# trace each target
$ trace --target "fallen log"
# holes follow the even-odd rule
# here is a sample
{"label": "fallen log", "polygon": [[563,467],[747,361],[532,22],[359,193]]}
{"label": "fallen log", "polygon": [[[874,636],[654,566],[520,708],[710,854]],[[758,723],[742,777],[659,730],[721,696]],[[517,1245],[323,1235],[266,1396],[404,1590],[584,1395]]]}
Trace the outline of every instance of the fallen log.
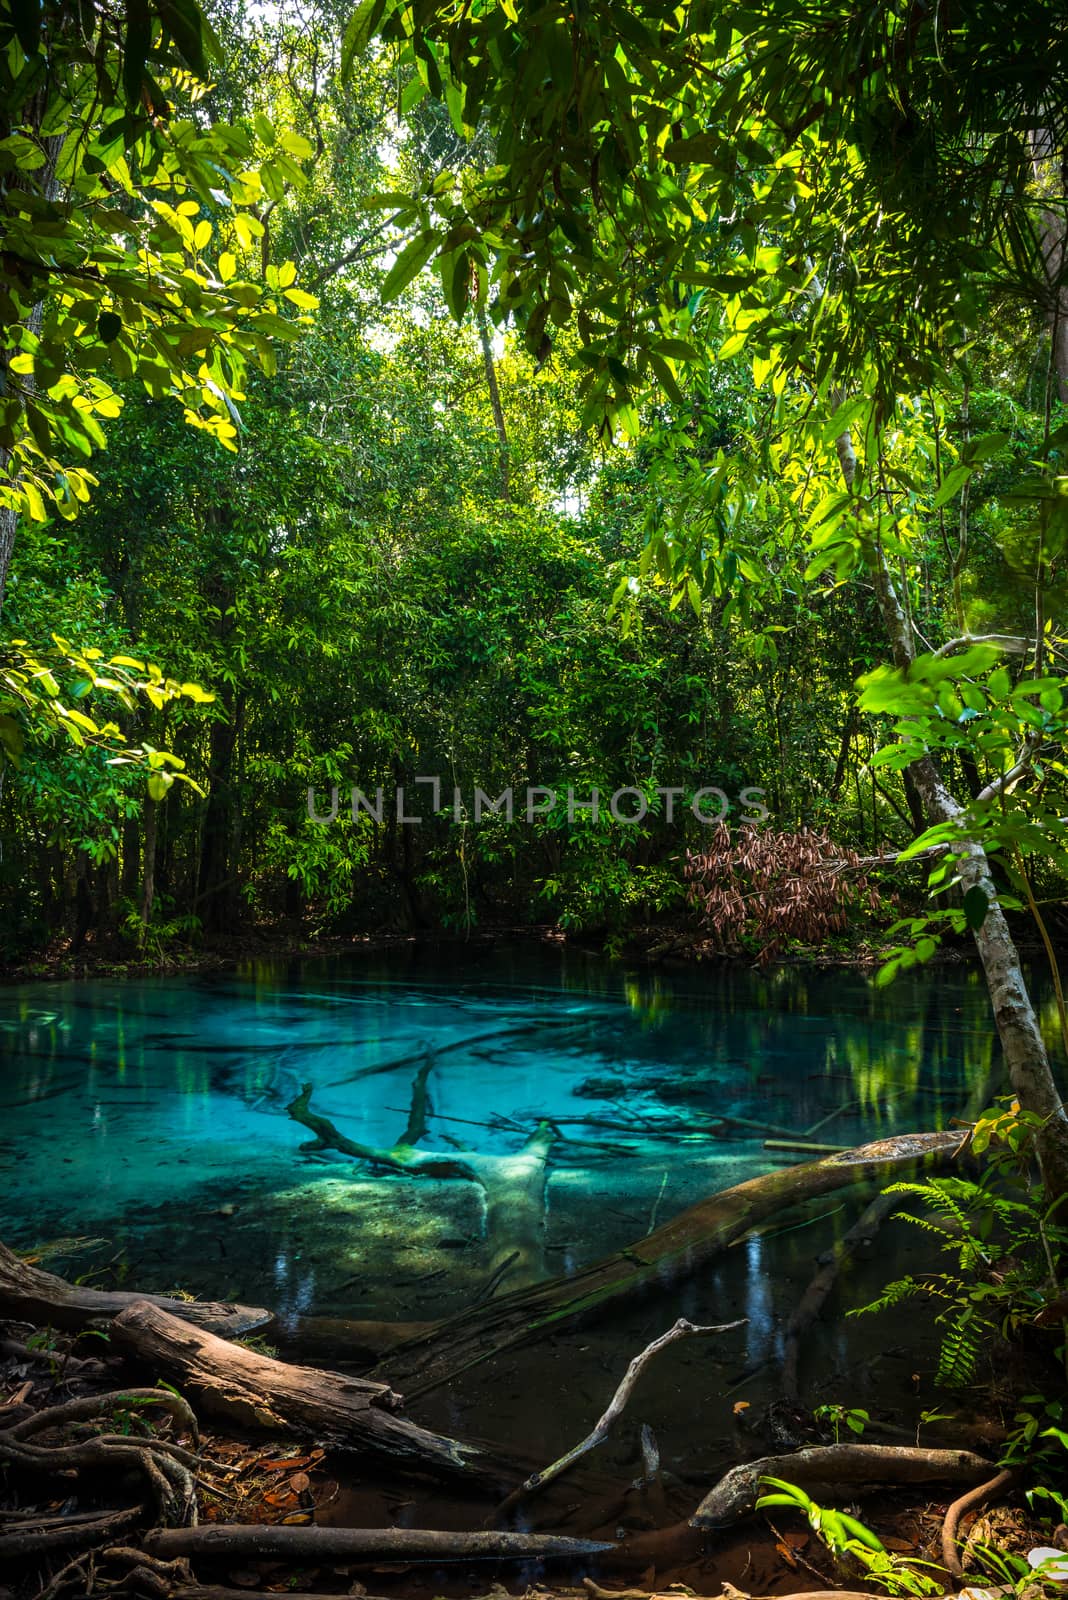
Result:
{"label": "fallen log", "polygon": [[855,1444],[851,1443],[807,1448],[788,1455],[764,1457],[732,1468],[703,1500],[690,1520],[691,1527],[703,1530],[722,1530],[752,1512],[762,1491],[760,1480],[768,1476],[799,1484],[816,1500],[859,1495],[872,1485],[937,1482],[980,1483],[990,1476],[990,1460],[965,1450]]}
{"label": "fallen log", "polygon": [[199,1560],[282,1560],[301,1564],[371,1560],[445,1563],[478,1560],[507,1561],[556,1560],[577,1561],[613,1551],[611,1543],[562,1536],[494,1531],[460,1532],[400,1528],[366,1529],[318,1526],[275,1525],[216,1525],[193,1528],[153,1529],[144,1536],[143,1547],[149,1554],[167,1559],[182,1555]]}
{"label": "fallen log", "polygon": [[829,1250],[819,1257],[819,1269],[804,1292],[788,1323],[784,1343],[783,1370],[783,1391],[787,1400],[793,1402],[798,1399],[801,1341],[819,1315],[840,1273],[861,1247],[871,1242],[881,1225],[901,1203],[902,1197],[894,1193],[884,1193],[876,1196],[838,1242]]}
{"label": "fallen log", "polygon": [[220,1302],[188,1301],[129,1291],[106,1291],[74,1285],[38,1267],[28,1264],[0,1241],[0,1316],[43,1326],[79,1330],[95,1320],[114,1318],[135,1303],[151,1303],[164,1311],[213,1334],[235,1338],[268,1324],[272,1315],[267,1309]]}
{"label": "fallen log", "polygon": [[[401,1384],[410,1398],[425,1393],[504,1350],[573,1328],[611,1311],[620,1301],[670,1289],[698,1271],[760,1221],[785,1206],[865,1181],[885,1180],[924,1158],[946,1160],[960,1147],[958,1132],[905,1134],[809,1163],[776,1169],[721,1192],[687,1209],[639,1242],[597,1262],[566,1279],[551,1279],[464,1311],[390,1353],[387,1375]],[[377,1368],[370,1376],[386,1376]]]}
{"label": "fallen log", "polygon": [[[249,1600],[250,1595],[263,1592],[223,1586],[194,1584],[196,1585],[183,1585],[171,1591],[170,1600]],[[315,1594],[304,1591],[293,1591],[288,1589],[284,1591],[285,1600],[339,1600],[337,1590],[329,1595],[323,1593]],[[362,1600],[384,1600],[384,1598],[364,1595]],[[865,1600],[872,1600],[869,1595]]]}
{"label": "fallen log", "polygon": [[163,1374],[183,1390],[197,1409],[220,1415],[240,1425],[312,1438],[338,1446],[365,1449],[395,1465],[475,1476],[501,1474],[501,1466],[481,1449],[429,1431],[396,1414],[402,1399],[385,1384],[314,1368],[291,1365],[228,1342],[183,1323],[149,1302],[139,1302],[127,1308],[113,1323],[112,1341],[156,1374]]}

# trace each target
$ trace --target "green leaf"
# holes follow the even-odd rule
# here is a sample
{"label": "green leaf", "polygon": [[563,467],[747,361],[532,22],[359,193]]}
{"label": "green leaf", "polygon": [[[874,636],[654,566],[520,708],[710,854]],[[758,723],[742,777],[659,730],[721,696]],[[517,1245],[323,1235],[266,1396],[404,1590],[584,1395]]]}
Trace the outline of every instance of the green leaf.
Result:
{"label": "green leaf", "polygon": [[340,65],[340,76],[343,83],[350,78],[356,57],[363,54],[367,47],[378,22],[380,13],[384,8],[381,0],[361,0],[347,24],[343,38]]}
{"label": "green leaf", "polygon": [[126,11],[126,31],[123,46],[122,72],[125,96],[131,108],[137,109],[140,105],[145,74],[146,63],[151,45],[151,16],[147,0],[128,0]]}
{"label": "green leaf", "polygon": [[963,898],[963,907],[966,923],[969,930],[974,932],[981,927],[985,919],[989,906],[989,900],[983,888],[978,885],[974,885],[965,894]]}
{"label": "green leaf", "polygon": [[97,336],[104,343],[111,343],[121,333],[123,325],[121,316],[112,311],[101,312],[97,320]]}
{"label": "green leaf", "polygon": [[952,500],[971,476],[972,468],[967,465],[957,465],[946,476],[932,503],[933,509],[939,509]]}
{"label": "green leaf", "polygon": [[961,452],[962,461],[972,464],[980,463],[1002,452],[1011,439],[1011,435],[1006,432],[994,432],[976,438],[965,443]]}
{"label": "green leaf", "polygon": [[439,242],[438,233],[432,229],[424,229],[402,250],[382,285],[381,298],[383,303],[388,303],[397,297],[420,272],[434,254]]}

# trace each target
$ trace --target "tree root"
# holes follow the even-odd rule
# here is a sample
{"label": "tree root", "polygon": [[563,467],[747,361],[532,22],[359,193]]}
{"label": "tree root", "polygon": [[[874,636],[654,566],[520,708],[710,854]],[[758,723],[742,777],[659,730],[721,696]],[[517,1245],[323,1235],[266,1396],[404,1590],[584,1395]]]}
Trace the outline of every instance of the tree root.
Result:
{"label": "tree root", "polygon": [[802,1485],[815,1499],[862,1495],[867,1488],[888,1483],[957,1482],[973,1483],[984,1479],[991,1465],[987,1459],[965,1450],[851,1444],[810,1447],[788,1455],[764,1457],[732,1468],[705,1498],[689,1521],[691,1527],[706,1530],[722,1530],[752,1512],[761,1492],[760,1479],[769,1475]]}
{"label": "tree root", "polygon": [[[130,1389],[74,1400],[48,1408],[0,1428],[0,1462],[45,1476],[85,1471],[136,1471],[144,1481],[155,1515],[163,1521],[196,1522],[196,1456],[170,1441],[100,1432],[86,1439],[48,1444],[34,1443],[34,1435],[61,1433],[72,1425],[101,1418],[116,1411],[148,1406],[161,1408],[196,1437],[196,1421],[186,1402],[176,1395],[156,1389]],[[144,1510],[139,1506],[130,1511],[103,1512],[97,1519],[83,1517],[24,1521],[17,1529],[8,1524],[0,1530],[0,1547],[10,1559],[78,1544],[89,1546],[109,1540],[141,1519]]]}
{"label": "tree root", "polygon": [[784,1397],[792,1404],[799,1398],[799,1368],[801,1344],[804,1336],[818,1317],[840,1273],[859,1248],[870,1243],[881,1225],[901,1203],[901,1195],[880,1193],[867,1207],[838,1243],[818,1258],[819,1269],[802,1296],[788,1323],[785,1336],[782,1376]]}
{"label": "tree root", "polygon": [[300,1564],[327,1561],[431,1561],[438,1565],[475,1560],[514,1561],[545,1560],[577,1560],[601,1555],[614,1549],[611,1543],[559,1536],[508,1532],[447,1532],[419,1529],[366,1529],[297,1525],[216,1525],[203,1527],[155,1529],[145,1535],[144,1548],[151,1554],[167,1558],[181,1556],[211,1560],[286,1560]]}
{"label": "tree root", "polygon": [[27,1517],[25,1523],[14,1527],[9,1524],[0,1529],[0,1560],[12,1562],[74,1548],[85,1552],[128,1532],[147,1516],[144,1507],[139,1505],[131,1508],[102,1512],[91,1517],[81,1516],[35,1519]]}
{"label": "tree root", "polygon": [[970,1511],[984,1508],[1005,1489],[1016,1482],[1019,1473],[1013,1469],[1006,1469],[999,1472],[993,1477],[966,1492],[951,1504],[947,1510],[941,1532],[941,1547],[943,1564],[953,1577],[960,1579],[964,1577],[964,1571],[957,1550],[957,1535],[961,1520]]}
{"label": "tree root", "polygon": [[607,1408],[593,1429],[582,1441],[544,1469],[529,1476],[500,1506],[494,1515],[494,1520],[503,1520],[523,1498],[544,1487],[568,1470],[576,1461],[605,1441],[625,1408],[644,1369],[662,1350],[688,1336],[724,1333],[745,1325],[747,1318],[720,1325],[696,1325],[681,1317],[669,1330],[652,1342],[631,1361]]}

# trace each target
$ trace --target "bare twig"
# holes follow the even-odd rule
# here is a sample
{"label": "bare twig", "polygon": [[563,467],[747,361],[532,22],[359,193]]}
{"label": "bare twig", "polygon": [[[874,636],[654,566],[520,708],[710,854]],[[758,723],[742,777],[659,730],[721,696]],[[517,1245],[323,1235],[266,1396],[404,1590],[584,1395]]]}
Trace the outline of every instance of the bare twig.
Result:
{"label": "bare twig", "polygon": [[579,1443],[543,1470],[530,1475],[497,1509],[495,1519],[501,1519],[522,1499],[560,1476],[579,1459],[605,1441],[628,1402],[643,1370],[662,1350],[683,1338],[693,1335],[719,1334],[744,1326],[749,1319],[739,1319],[723,1325],[697,1325],[681,1317],[670,1329],[653,1341],[631,1361],[607,1408],[591,1432]]}

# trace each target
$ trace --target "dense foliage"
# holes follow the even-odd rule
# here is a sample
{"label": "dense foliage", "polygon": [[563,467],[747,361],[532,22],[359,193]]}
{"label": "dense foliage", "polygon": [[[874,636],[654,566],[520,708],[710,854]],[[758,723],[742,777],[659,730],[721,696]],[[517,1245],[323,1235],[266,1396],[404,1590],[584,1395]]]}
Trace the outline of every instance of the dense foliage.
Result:
{"label": "dense foliage", "polygon": [[[166,4],[126,14],[54,4],[7,32],[3,220],[8,255],[30,263],[7,284],[5,487],[15,551],[4,608],[3,742],[4,938],[12,956],[54,937],[196,938],[266,921],[312,930],[552,921],[617,937],[634,924],[688,919],[686,860],[708,851],[719,807],[690,809],[702,788],[720,792],[732,827],[763,811],[795,851],[810,827],[865,855],[904,847],[928,825],[911,758],[934,747],[1021,906],[1061,868],[1059,610],[1062,594],[1061,302],[1063,25],[1039,5],[1017,27],[1049,38],[1043,54],[999,52],[1002,7],[939,39],[918,15],[906,40],[890,10],[691,7],[543,7],[364,4],[351,12],[324,2],[275,13]],[[910,666],[888,650],[874,559],[893,571],[915,648],[935,654]],[[911,923],[899,963],[982,915],[976,895]],[[744,915],[730,948],[784,947]],[[795,894],[784,937],[824,924]],[[975,72],[996,59],[992,92],[975,96]],[[1027,782],[1000,785],[1024,750]]]}

